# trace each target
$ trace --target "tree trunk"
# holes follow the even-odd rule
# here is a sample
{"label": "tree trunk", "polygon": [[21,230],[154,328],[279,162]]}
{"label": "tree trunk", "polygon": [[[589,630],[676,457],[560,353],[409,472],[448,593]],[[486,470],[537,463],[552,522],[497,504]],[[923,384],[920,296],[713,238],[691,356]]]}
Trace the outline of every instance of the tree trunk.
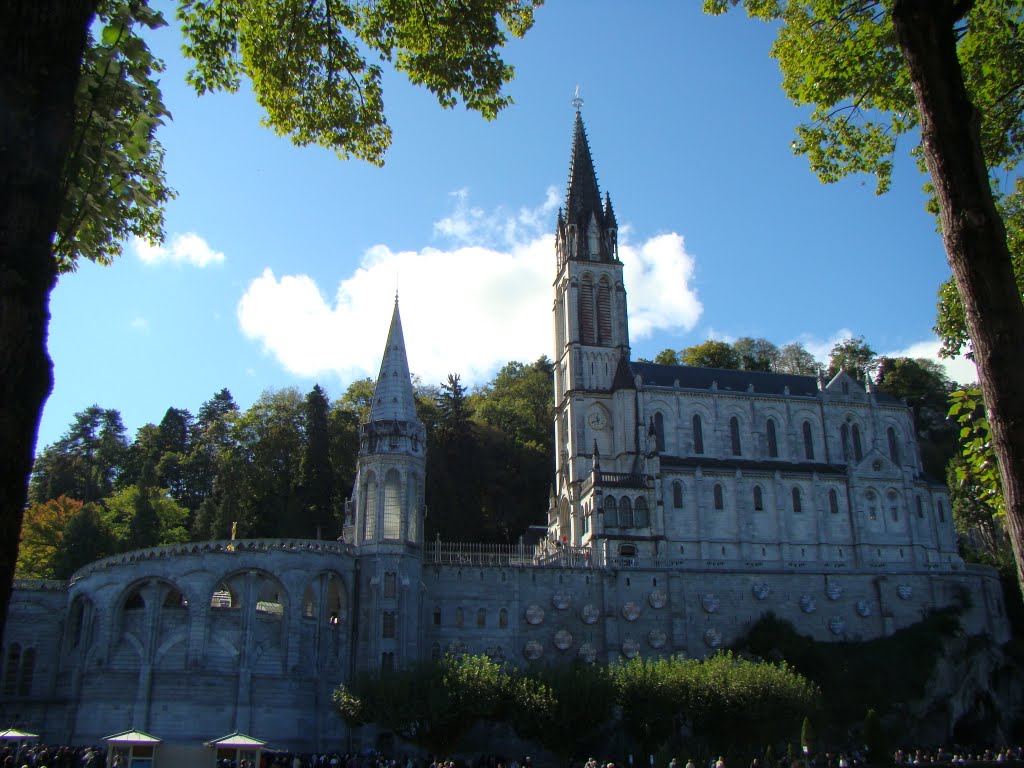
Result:
{"label": "tree trunk", "polygon": [[1006,507],[1006,523],[1015,556],[1019,584],[1024,592],[1024,349],[1024,307],[1013,272],[1004,225],[994,203],[979,134],[979,116],[969,100],[957,56],[954,25],[972,3],[961,0],[896,0],[892,12],[897,41],[908,65],[920,115],[921,133],[926,161],[940,207],[943,237],[947,255],[962,299],[1001,476]]}
{"label": "tree trunk", "polygon": [[0,214],[0,638],[2,642],[38,428],[43,406],[52,388],[52,367],[46,348],[50,293],[58,277],[51,247],[61,208],[61,174],[73,126],[75,93],[88,28],[97,0],[17,0],[7,4],[0,30]]}

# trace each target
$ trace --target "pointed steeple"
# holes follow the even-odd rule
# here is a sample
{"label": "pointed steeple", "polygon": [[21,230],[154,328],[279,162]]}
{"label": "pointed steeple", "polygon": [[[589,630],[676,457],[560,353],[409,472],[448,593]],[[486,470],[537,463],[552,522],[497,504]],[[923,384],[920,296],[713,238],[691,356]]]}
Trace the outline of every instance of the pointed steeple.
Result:
{"label": "pointed steeple", "polygon": [[585,227],[589,221],[592,213],[596,212],[600,220],[602,213],[601,196],[581,113],[577,109],[575,121],[571,163],[565,208],[567,222]]}
{"label": "pointed steeple", "polygon": [[605,225],[610,229],[617,229],[617,224],[616,219],[610,198],[610,196],[606,191],[605,200],[605,206],[604,210],[605,218]]}
{"label": "pointed steeple", "polygon": [[374,397],[369,417],[370,422],[390,421],[405,422],[417,422],[415,402],[400,315],[397,294],[387,341],[374,393]]}

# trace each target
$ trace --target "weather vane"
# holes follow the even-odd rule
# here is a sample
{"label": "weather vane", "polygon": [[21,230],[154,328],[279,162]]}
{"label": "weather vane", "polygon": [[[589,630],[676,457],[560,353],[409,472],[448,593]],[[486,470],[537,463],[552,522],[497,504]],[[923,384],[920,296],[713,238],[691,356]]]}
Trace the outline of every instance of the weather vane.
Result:
{"label": "weather vane", "polygon": [[580,95],[580,87],[578,83],[575,89],[575,94],[571,103],[578,113],[583,105],[583,101]]}

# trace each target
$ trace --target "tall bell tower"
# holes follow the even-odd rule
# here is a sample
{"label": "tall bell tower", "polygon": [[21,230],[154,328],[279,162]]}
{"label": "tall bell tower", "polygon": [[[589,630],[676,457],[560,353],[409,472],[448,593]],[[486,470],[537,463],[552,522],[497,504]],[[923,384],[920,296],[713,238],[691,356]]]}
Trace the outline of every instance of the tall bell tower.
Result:
{"label": "tall bell tower", "polygon": [[359,426],[360,445],[352,497],[352,513],[344,538],[354,544],[358,559],[359,594],[363,596],[358,615],[357,656],[365,669],[396,668],[419,658],[422,551],[426,441],[424,426],[417,417],[397,297],[368,420]]}
{"label": "tall bell tower", "polygon": [[564,208],[558,212],[556,236],[556,275],[553,286],[556,434],[556,486],[548,529],[561,543],[582,544],[588,531],[580,501],[581,486],[591,474],[600,452],[598,441],[587,438],[599,434],[607,452],[616,450],[612,432],[616,427],[611,393],[620,361],[628,361],[630,352],[628,332],[626,294],[623,283],[623,267],[618,254],[617,223],[609,195],[602,200],[581,113],[582,101],[578,93],[572,103],[576,110],[567,194]]}

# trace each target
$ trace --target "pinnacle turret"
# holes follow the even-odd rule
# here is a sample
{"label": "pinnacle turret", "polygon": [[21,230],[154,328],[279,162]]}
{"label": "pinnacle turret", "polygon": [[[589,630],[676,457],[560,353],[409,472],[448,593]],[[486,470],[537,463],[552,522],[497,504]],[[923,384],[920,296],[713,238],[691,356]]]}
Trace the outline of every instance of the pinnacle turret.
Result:
{"label": "pinnacle turret", "polygon": [[370,422],[394,421],[401,422],[413,422],[417,420],[414,397],[398,303],[396,296],[391,324],[374,393],[374,397],[369,417]]}

